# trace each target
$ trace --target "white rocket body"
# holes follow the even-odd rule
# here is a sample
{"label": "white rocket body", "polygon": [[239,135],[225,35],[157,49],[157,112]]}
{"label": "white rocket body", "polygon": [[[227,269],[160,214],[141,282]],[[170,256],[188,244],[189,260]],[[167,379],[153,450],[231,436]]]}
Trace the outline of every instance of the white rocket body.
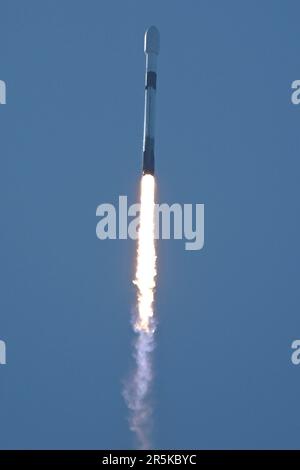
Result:
{"label": "white rocket body", "polygon": [[146,57],[145,97],[144,120],[143,145],[143,174],[150,174],[154,175],[154,158],[155,136],[155,104],[156,94],[157,72],[157,59],[159,51],[159,41],[160,43],[159,32],[155,26],[151,26],[145,33],[144,50]]}

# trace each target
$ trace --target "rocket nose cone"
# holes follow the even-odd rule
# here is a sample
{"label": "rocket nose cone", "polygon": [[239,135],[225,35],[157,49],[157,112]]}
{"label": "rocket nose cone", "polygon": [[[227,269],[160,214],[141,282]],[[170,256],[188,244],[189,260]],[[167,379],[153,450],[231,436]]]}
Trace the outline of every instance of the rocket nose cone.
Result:
{"label": "rocket nose cone", "polygon": [[144,47],[144,51],[147,55],[149,53],[153,53],[158,55],[159,51],[160,42],[160,38],[158,29],[154,26],[151,26],[146,30],[145,34]]}

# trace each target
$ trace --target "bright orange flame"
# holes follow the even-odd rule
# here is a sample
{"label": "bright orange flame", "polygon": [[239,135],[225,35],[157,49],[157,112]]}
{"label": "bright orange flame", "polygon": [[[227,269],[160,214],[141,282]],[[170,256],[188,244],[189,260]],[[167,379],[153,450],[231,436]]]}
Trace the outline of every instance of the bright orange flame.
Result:
{"label": "bright orange flame", "polygon": [[155,232],[155,219],[154,215],[155,205],[155,181],[152,175],[147,174],[142,177],[141,184],[141,192],[140,221],[138,243],[137,260],[136,278],[134,282],[138,289],[138,316],[134,326],[136,331],[150,332],[154,332],[153,314],[154,316],[153,307],[156,271]]}

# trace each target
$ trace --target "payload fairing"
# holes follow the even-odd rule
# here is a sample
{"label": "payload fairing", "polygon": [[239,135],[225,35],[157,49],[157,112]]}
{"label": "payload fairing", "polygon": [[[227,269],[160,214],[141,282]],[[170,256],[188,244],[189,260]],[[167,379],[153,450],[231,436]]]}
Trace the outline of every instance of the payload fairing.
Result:
{"label": "payload fairing", "polygon": [[159,32],[155,26],[150,26],[145,33],[144,50],[146,57],[145,97],[144,120],[143,143],[143,174],[149,174],[154,175],[154,160],[155,134],[155,103],[156,93],[157,71],[157,58],[159,51],[159,44],[160,40],[159,36]]}

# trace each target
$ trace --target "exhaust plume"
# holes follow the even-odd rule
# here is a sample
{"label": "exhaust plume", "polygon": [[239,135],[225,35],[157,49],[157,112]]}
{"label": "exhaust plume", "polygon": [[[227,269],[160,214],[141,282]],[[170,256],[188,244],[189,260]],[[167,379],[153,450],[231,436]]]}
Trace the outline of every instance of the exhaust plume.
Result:
{"label": "exhaust plume", "polygon": [[155,180],[153,175],[146,174],[142,176],[141,185],[140,222],[139,226],[137,252],[137,263],[135,280],[133,281],[137,288],[137,312],[133,321],[133,327],[136,334],[134,356],[136,361],[134,374],[124,393],[127,404],[130,410],[130,428],[135,434],[138,440],[139,448],[148,450],[151,446],[149,435],[151,425],[152,409],[149,400],[149,395],[151,388],[153,376],[152,367],[152,352],[154,348],[154,342],[155,322],[153,305],[154,297],[156,270],[155,229],[155,219],[154,215],[155,203]]}

